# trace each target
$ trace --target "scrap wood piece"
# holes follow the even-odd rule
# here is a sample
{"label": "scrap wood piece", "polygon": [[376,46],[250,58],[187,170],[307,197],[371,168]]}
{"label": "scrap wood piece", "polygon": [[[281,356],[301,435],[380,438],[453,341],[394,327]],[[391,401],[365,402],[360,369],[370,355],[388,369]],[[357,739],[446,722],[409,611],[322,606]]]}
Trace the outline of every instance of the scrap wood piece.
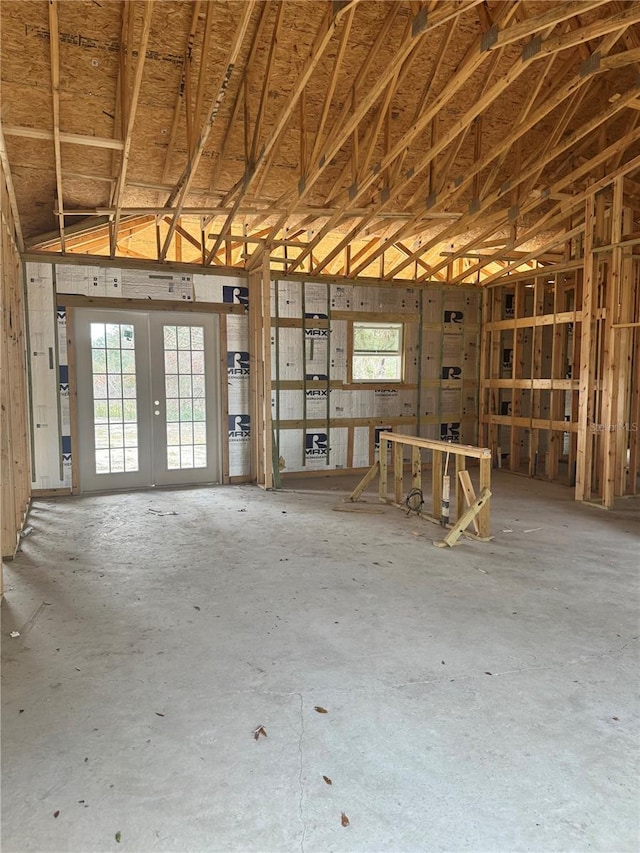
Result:
{"label": "scrap wood piece", "polygon": [[[458,472],[458,476],[464,497],[467,508],[468,507],[472,506],[476,500],[476,494],[468,471],[465,469]],[[480,533],[477,519],[474,515],[472,522],[476,535]]]}
{"label": "scrap wood piece", "polygon": [[443,540],[432,543],[437,547],[453,547],[463,532],[477,515],[485,504],[490,498],[492,493],[488,488],[484,488],[476,500],[458,520]]}
{"label": "scrap wood piece", "polygon": [[354,489],[349,498],[350,501],[354,502],[358,501],[363,491],[373,480],[379,471],[380,464],[378,459]]}

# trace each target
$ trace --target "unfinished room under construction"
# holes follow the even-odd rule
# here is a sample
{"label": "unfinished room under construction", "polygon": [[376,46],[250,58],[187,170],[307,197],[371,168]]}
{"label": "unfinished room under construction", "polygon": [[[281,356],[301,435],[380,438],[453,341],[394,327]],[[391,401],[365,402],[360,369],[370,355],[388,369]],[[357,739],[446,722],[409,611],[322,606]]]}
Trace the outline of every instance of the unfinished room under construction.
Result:
{"label": "unfinished room under construction", "polygon": [[638,654],[640,531],[640,1],[622,0],[1,0],[1,247],[2,842],[4,853],[219,853],[629,852],[640,847]]}

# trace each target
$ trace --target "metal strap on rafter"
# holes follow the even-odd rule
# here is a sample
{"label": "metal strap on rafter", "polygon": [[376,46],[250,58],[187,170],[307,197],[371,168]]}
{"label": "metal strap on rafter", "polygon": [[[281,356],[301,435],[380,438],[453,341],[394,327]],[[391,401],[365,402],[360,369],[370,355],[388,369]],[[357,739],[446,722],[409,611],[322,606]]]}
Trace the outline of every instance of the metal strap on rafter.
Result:
{"label": "metal strap on rafter", "polygon": [[495,23],[491,28],[484,32],[481,38],[480,51],[485,52],[491,48],[496,43],[498,36],[498,27]]}
{"label": "metal strap on rafter", "polygon": [[412,22],[412,30],[411,34],[413,38],[426,28],[428,19],[428,13],[426,4],[415,16]]}
{"label": "metal strap on rafter", "polygon": [[601,54],[597,51],[582,62],[579,69],[579,77],[585,77],[599,70],[601,61]]}
{"label": "metal strap on rafter", "polygon": [[523,48],[521,58],[523,62],[528,60],[540,52],[542,44],[542,39],[541,35],[537,35],[526,44]]}

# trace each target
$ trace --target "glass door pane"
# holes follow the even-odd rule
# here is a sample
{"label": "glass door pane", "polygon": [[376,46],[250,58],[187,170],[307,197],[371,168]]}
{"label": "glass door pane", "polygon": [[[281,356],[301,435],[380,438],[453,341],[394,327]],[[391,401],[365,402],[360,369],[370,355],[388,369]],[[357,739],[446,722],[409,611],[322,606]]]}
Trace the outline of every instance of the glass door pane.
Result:
{"label": "glass door pane", "polygon": [[176,325],[163,325],[163,336],[165,380],[166,462],[167,470],[202,469],[207,468],[207,409],[205,376],[204,328],[200,326]]}
{"label": "glass door pane", "polygon": [[139,471],[138,445],[137,386],[135,355],[135,330],[132,324],[102,323],[91,322],[90,326],[93,402],[94,446],[95,474],[106,474]]}

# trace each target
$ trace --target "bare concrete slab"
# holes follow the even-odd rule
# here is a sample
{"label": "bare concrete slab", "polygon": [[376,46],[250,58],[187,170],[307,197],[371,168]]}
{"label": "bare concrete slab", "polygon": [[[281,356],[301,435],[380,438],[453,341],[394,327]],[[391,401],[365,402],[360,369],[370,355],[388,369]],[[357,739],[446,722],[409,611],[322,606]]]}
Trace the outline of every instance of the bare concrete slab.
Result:
{"label": "bare concrete slab", "polygon": [[[493,506],[493,542],[464,542],[451,551],[432,547],[440,528],[364,497],[382,513],[332,511],[354,482],[330,477],[287,484],[287,491],[270,494],[245,486],[36,501],[21,555],[5,571],[6,596],[2,606],[3,685],[3,853],[34,851],[304,851],[636,851],[640,840],[638,800],[638,570],[640,566],[640,502],[623,500],[612,513],[573,504],[569,489],[497,473]],[[252,734],[261,725],[267,737]]]}

